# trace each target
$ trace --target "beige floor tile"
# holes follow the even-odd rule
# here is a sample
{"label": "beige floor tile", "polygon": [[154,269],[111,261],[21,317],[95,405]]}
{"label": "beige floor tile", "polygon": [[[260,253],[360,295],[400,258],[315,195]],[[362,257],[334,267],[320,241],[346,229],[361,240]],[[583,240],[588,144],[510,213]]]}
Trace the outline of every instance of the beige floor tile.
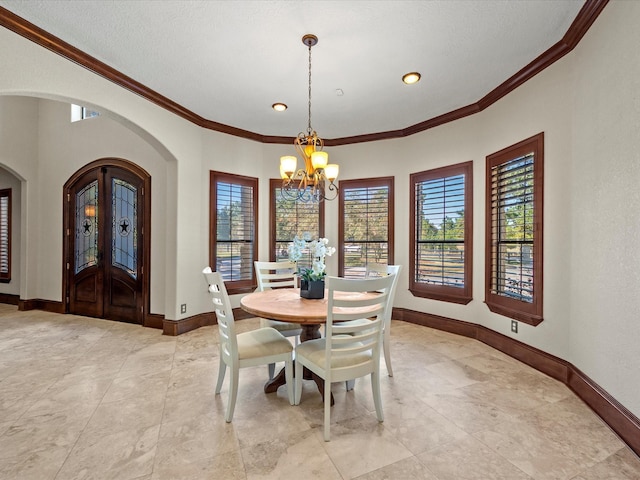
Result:
{"label": "beige floor tile", "polygon": [[339,480],[343,478],[339,473],[328,454],[325,453],[316,434],[312,429],[306,431],[249,446],[242,449],[242,455],[247,474],[247,479],[273,479],[302,478],[312,480],[325,480],[334,479]]}
{"label": "beige floor tile", "polygon": [[144,475],[152,475],[160,425],[146,428],[120,431],[106,436],[95,435],[90,432],[80,437],[60,470],[57,478],[72,480],[132,480]]}
{"label": "beige floor tile", "polygon": [[356,478],[356,480],[438,480],[435,474],[431,473],[425,465],[423,464],[414,456],[399,461],[381,468],[365,474]]}
{"label": "beige floor tile", "polygon": [[417,456],[420,461],[440,480],[526,480],[532,478],[526,474],[508,461],[471,436],[461,439]]}
{"label": "beige floor tile", "polygon": [[[381,468],[413,455],[383,424],[378,421],[374,413],[347,420],[331,425],[331,441],[323,443],[324,448],[331,458],[343,478],[355,478],[373,470]],[[319,440],[323,441],[323,427],[318,427],[315,434]]]}
{"label": "beige floor tile", "polygon": [[[344,383],[331,386],[336,403],[331,410],[331,442],[323,442],[323,401],[314,383],[305,381],[301,406],[289,406],[286,387],[265,395],[266,366],[240,370],[239,391],[233,423],[223,421],[228,399],[228,378],[219,396],[214,394],[218,365],[218,327],[204,327],[177,337],[164,336],[160,330],[92,318],[35,311],[19,312],[14,306],[0,305],[0,479],[62,480],[79,479],[158,480],[245,479],[411,479],[440,480],[493,479],[634,480],[640,478],[640,460],[611,432],[609,428],[564,385],[475,340],[403,322],[392,321],[392,358],[395,377],[388,377],[381,361],[381,389],[385,422],[377,422],[369,378],[357,379],[354,390],[347,392]],[[257,318],[237,322],[240,332],[259,327]]]}

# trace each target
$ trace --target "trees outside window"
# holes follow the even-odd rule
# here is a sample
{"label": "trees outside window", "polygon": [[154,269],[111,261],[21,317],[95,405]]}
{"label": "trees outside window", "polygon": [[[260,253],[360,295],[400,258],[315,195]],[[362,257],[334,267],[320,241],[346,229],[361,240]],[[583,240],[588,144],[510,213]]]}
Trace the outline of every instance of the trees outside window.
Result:
{"label": "trees outside window", "polygon": [[243,293],[253,291],[256,287],[253,262],[257,259],[257,217],[258,179],[256,178],[211,171],[210,176],[210,264],[216,271],[220,272],[229,293]]}
{"label": "trees outside window", "polygon": [[[270,261],[277,261],[288,260],[287,248],[295,236],[302,237],[306,232],[312,239],[324,237],[324,219],[325,203],[307,202],[286,198],[281,195],[282,179],[270,179],[270,231],[269,254]],[[298,267],[311,267],[311,258],[310,253],[298,261]]]}
{"label": "trees outside window", "polygon": [[340,181],[339,210],[339,275],[349,278],[365,277],[367,263],[393,264],[394,258],[393,252],[394,214],[394,177],[382,177],[378,178]]}
{"label": "trees outside window", "polygon": [[412,174],[410,178],[410,203],[411,207],[410,246],[411,255],[410,272],[410,291],[416,296],[463,304],[470,303],[472,295],[472,161]]}
{"label": "trees outside window", "polygon": [[486,169],[486,273],[485,300],[491,311],[537,326],[543,319],[542,298],[543,186],[543,167],[544,135],[540,134],[488,156]]}

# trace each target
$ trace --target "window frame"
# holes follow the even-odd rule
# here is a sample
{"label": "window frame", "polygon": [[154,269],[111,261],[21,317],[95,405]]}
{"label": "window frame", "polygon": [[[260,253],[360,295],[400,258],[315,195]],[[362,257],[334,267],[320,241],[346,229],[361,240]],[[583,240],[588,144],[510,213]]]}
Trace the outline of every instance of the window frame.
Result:
{"label": "window frame", "polygon": [[[253,188],[253,229],[252,252],[253,260],[258,260],[258,222],[259,218],[258,213],[258,199],[259,195],[258,186],[258,178],[239,175],[212,170],[210,173],[210,199],[209,203],[210,215],[209,248],[209,260],[211,268],[216,270],[217,266],[217,258],[216,254],[217,246],[217,182],[224,182]],[[250,262],[251,279],[247,279],[235,281],[225,281],[225,286],[229,294],[240,294],[253,292],[257,287],[254,263]]]}
{"label": "window frame", "polygon": [[345,257],[344,251],[345,245],[345,227],[344,216],[345,192],[350,189],[385,187],[388,188],[387,245],[387,263],[390,265],[394,264],[394,232],[395,228],[394,213],[394,184],[395,176],[373,178],[342,180],[339,183],[339,205],[338,246],[338,276],[344,277]]}
{"label": "window frame", "polygon": [[[276,214],[277,198],[276,189],[282,188],[282,179],[270,179],[270,187],[269,191],[270,199],[270,218],[269,222],[270,227],[269,242],[269,261],[276,261],[276,243],[278,239],[276,237]],[[318,237],[324,237],[325,227],[325,202],[320,202],[318,210]],[[289,241],[293,241],[292,237]],[[298,232],[301,234],[305,232]]]}
{"label": "window frame", "polygon": [[[485,303],[492,312],[535,326],[543,322],[543,212],[544,200],[543,196],[544,188],[544,132],[540,133],[501,150],[486,157],[486,190],[485,197],[486,201],[485,282]],[[533,152],[533,228],[534,236],[532,249],[533,255],[533,302],[528,302],[498,294],[492,292],[493,275],[492,268],[492,261],[494,237],[492,229],[492,168],[507,163]]]}
{"label": "window frame", "polygon": [[[6,252],[7,269],[6,273],[0,270],[0,283],[9,283],[11,279],[12,264],[11,260],[12,252],[12,203],[12,191],[11,187],[6,189],[0,189],[0,198],[7,198],[7,214],[6,219],[0,218],[0,238],[6,236],[6,245],[2,244],[0,248]],[[4,228],[3,226],[6,222],[6,232],[1,232]]]}
{"label": "window frame", "polygon": [[[410,242],[409,289],[412,294],[417,297],[466,305],[473,299],[473,169],[473,160],[410,174],[410,229],[409,238]],[[442,285],[430,285],[424,282],[416,282],[416,259],[418,243],[416,224],[417,217],[416,210],[416,185],[423,182],[447,178],[464,174],[465,181],[464,188],[464,238],[463,242],[465,255],[464,260],[464,286],[461,288]]]}

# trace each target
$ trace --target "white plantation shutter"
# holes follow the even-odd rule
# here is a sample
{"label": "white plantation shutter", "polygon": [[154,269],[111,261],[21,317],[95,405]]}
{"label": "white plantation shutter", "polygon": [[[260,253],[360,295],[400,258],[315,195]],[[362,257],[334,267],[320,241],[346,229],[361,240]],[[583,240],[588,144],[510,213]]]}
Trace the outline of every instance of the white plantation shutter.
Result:
{"label": "white plantation shutter", "polygon": [[463,163],[412,174],[410,179],[411,191],[411,235],[412,261],[410,267],[410,291],[417,296],[465,304],[472,300],[472,283],[472,162]]}
{"label": "white plantation shutter", "polygon": [[[271,236],[270,244],[272,251],[271,261],[277,261],[288,260],[287,248],[295,236],[301,237],[307,232],[313,240],[324,236],[324,202],[319,203],[298,201],[282,197],[281,192],[282,181],[278,179],[272,179],[270,183],[271,191],[271,209],[272,213]],[[311,267],[312,258],[310,254],[297,261],[299,267]]]}
{"label": "white plantation shutter", "polygon": [[541,133],[486,157],[486,176],[485,302],[491,311],[533,325],[538,325],[543,319],[543,260],[543,202],[544,134]]}
{"label": "white plantation shutter", "polygon": [[533,302],[534,269],[534,254],[533,250],[534,240],[534,178],[533,174],[534,164],[533,152],[492,168],[491,215],[491,228],[493,241],[491,248],[491,292],[497,295],[507,296],[529,303]]}
{"label": "white plantation shutter", "polygon": [[0,281],[9,281],[11,277],[11,189],[0,190]]}
{"label": "white plantation shutter", "polygon": [[234,288],[252,287],[254,283],[254,268],[253,263],[256,259],[257,199],[257,179],[216,172],[212,172],[212,235],[214,236],[212,248],[212,267],[219,272],[227,285],[227,289]]}
{"label": "white plantation shutter", "polygon": [[341,275],[347,278],[357,278],[365,276],[366,266],[373,263],[389,264],[393,263],[393,178],[386,177],[374,179],[340,181],[340,253]]}

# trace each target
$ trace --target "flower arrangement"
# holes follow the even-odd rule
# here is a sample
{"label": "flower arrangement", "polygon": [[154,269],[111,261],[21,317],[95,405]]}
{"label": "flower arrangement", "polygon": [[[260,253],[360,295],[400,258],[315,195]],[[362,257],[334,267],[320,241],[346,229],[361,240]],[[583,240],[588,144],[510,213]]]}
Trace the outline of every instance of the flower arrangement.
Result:
{"label": "flower arrangement", "polygon": [[310,234],[305,233],[300,237],[296,235],[293,240],[289,245],[287,250],[290,260],[296,262],[300,260],[306,252],[304,252],[307,248],[313,259],[312,268],[304,267],[300,268],[298,273],[301,279],[309,281],[313,281],[322,280],[326,275],[325,256],[331,256],[335,251],[335,247],[328,247],[328,238],[319,238],[312,241]]}

